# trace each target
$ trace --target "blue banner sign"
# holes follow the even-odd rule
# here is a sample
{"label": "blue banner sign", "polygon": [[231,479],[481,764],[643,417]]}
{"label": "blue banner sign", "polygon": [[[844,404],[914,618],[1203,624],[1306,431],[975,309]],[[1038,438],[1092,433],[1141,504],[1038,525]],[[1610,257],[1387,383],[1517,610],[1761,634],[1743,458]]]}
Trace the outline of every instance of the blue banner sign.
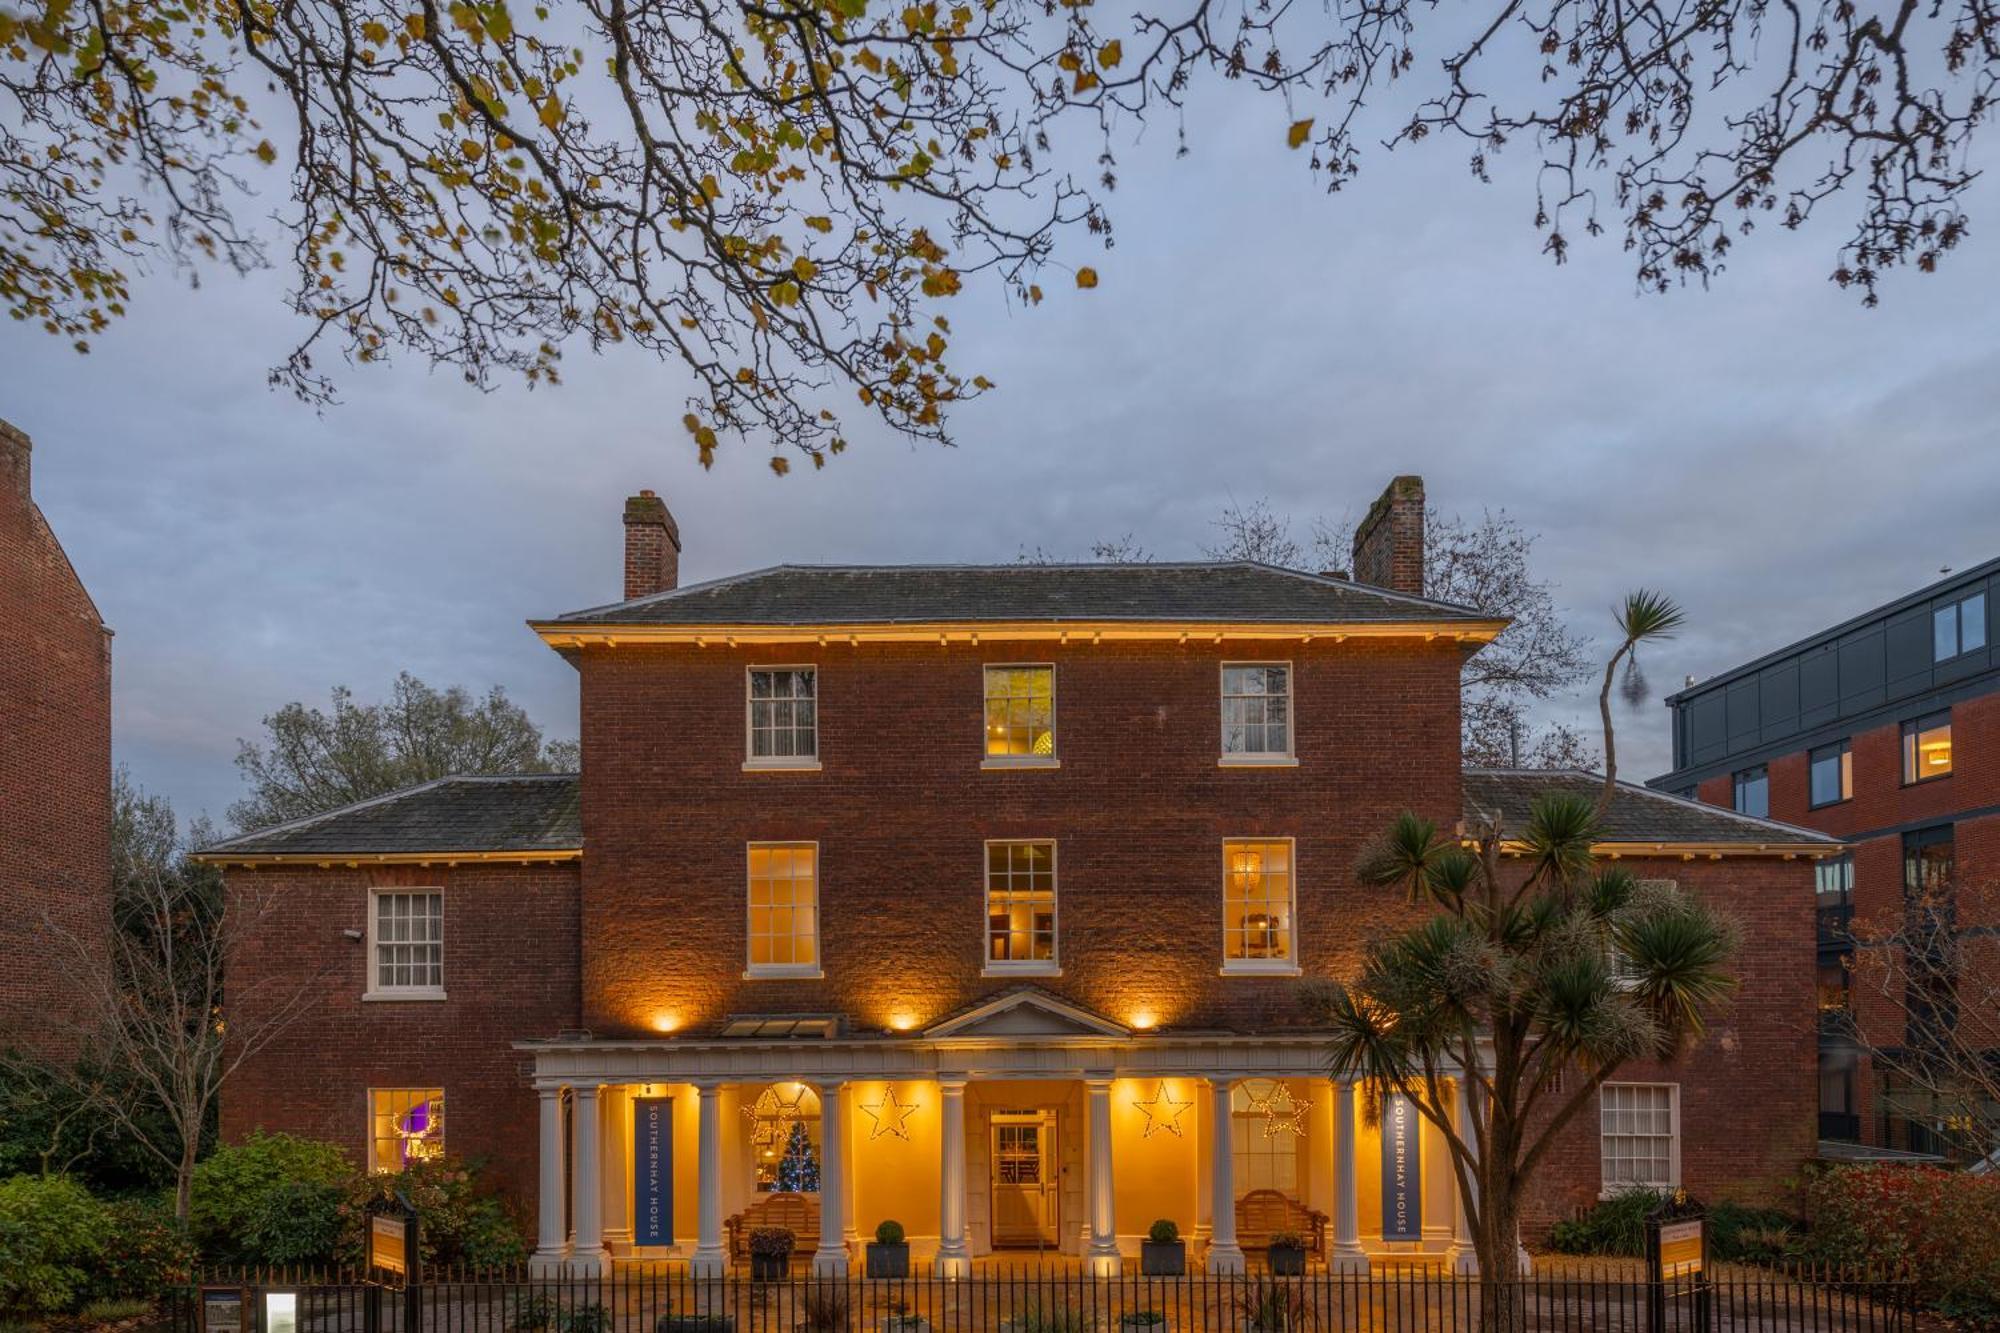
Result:
{"label": "blue banner sign", "polygon": [[672,1098],[639,1097],[634,1099],[634,1133],[633,1214],[634,1244],[640,1246],[666,1246],[674,1244],[672,1221],[672,1128]]}
{"label": "blue banner sign", "polygon": [[1383,1239],[1389,1241],[1420,1241],[1422,1237],[1422,1176],[1419,1143],[1420,1115],[1407,1095],[1387,1094],[1384,1100],[1381,1122]]}

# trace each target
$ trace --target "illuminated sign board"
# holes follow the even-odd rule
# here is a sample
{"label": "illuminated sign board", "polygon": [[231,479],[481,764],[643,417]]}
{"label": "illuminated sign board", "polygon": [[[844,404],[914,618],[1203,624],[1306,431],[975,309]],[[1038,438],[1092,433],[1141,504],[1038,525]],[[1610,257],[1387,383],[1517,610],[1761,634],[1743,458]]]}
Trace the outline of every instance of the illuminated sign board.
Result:
{"label": "illuminated sign board", "polygon": [[668,1246],[674,1244],[672,1217],[673,1174],[672,1169],[672,1097],[638,1097],[634,1099],[633,1239],[636,1246]]}
{"label": "illuminated sign board", "polygon": [[1393,1093],[1385,1096],[1381,1120],[1383,1240],[1388,1241],[1420,1241],[1422,1237],[1422,1175],[1419,1142],[1420,1126],[1419,1113],[1409,1097]]}

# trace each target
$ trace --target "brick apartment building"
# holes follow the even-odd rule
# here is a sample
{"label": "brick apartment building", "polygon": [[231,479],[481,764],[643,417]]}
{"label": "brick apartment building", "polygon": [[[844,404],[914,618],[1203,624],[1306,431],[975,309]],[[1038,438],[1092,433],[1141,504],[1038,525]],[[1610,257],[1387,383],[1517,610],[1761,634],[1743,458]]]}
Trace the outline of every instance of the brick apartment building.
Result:
{"label": "brick apartment building", "polygon": [[0,420],[0,1044],[60,1056],[69,1050],[74,1026],[63,1021],[76,1001],[47,933],[50,922],[81,943],[109,942],[111,796],[110,632],[32,496],[30,437]]}
{"label": "brick apartment building", "polygon": [[[536,1213],[538,1264],[592,1270],[615,1258],[681,1258],[708,1272],[737,1259],[746,1226],[782,1219],[823,1271],[841,1271],[882,1218],[904,1222],[919,1260],[948,1275],[1010,1246],[1053,1250],[1114,1272],[1156,1217],[1174,1218],[1216,1270],[1244,1263],[1239,1210],[1288,1211],[1331,1267],[1393,1261],[1470,1265],[1472,1248],[1433,1132],[1395,1143],[1415,1162],[1391,1219],[1384,1136],[1351,1084],[1330,1082],[1297,982],[1353,969],[1366,939],[1409,918],[1400,895],[1358,886],[1351,869],[1366,840],[1406,808],[1453,827],[1469,812],[1502,811],[1516,827],[1541,789],[1597,790],[1589,774],[1462,770],[1459,752],[1459,671],[1503,623],[1422,597],[1422,482],[1399,478],[1360,529],[1354,562],[1388,587],[1246,563],[973,567],[780,567],[680,587],[680,533],[657,496],[628,502],[624,601],[532,623],[579,672],[584,763],[581,776],[447,780],[214,846],[234,892],[283,893],[299,903],[240,966],[256,981],[335,968],[313,1013],[231,1082],[222,1109],[226,1136],[261,1126],[337,1138],[381,1170],[436,1152],[485,1156]],[[1840,850],[1830,838],[1624,785],[1616,795],[1599,852],[1723,902],[1743,921],[1742,991],[1699,1052],[1673,1068],[1632,1067],[1574,1125],[1545,1178],[1539,1221],[1630,1184],[1683,1185],[1709,1197],[1769,1197],[1813,1148],[1812,964],[1789,945],[1812,928],[1814,862]]]}
{"label": "brick apartment building", "polygon": [[1850,854],[1818,864],[1821,1137],[1907,1151],[1962,1153],[1966,1146],[1940,1124],[1963,1110],[1877,1067],[1871,1051],[1897,1056],[1924,1039],[1917,1010],[1884,994],[1865,958],[1857,975],[1855,939],[1900,926],[1925,899],[1950,904],[1956,930],[1991,929],[2000,873],[2000,620],[2000,558],[1958,573],[1679,692],[1671,698],[1675,768],[1650,785],[1737,810],[1823,831],[1852,844]]}

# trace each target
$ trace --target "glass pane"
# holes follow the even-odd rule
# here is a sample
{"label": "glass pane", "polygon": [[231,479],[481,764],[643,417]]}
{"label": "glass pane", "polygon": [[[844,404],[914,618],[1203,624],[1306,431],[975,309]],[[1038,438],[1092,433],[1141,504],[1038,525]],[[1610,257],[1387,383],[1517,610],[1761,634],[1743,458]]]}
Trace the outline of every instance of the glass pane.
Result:
{"label": "glass pane", "polygon": [[1958,654],[1958,623],[1957,606],[1953,605],[1934,611],[1934,660],[1943,661]]}
{"label": "glass pane", "polygon": [[1965,599],[1960,605],[1960,652],[1968,652],[1983,648],[1986,643],[1986,598],[1984,592]]}

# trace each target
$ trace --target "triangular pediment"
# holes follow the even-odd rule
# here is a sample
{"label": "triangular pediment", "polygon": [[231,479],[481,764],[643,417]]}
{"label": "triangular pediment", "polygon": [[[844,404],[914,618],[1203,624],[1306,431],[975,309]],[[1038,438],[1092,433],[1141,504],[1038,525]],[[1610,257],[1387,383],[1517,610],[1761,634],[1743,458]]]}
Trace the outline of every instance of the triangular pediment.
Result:
{"label": "triangular pediment", "polygon": [[1027,988],[1004,993],[933,1026],[923,1034],[930,1039],[1124,1037],[1130,1034],[1126,1028],[1038,988]]}

